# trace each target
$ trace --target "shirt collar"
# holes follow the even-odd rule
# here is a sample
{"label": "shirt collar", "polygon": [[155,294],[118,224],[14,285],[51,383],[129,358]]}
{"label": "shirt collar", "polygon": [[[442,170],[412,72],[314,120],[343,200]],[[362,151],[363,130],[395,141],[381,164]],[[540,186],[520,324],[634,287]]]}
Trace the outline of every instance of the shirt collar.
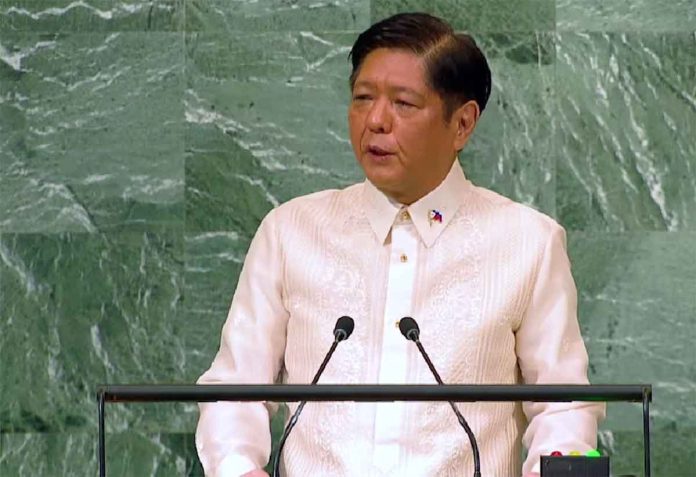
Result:
{"label": "shirt collar", "polygon": [[365,198],[365,212],[372,228],[380,243],[384,243],[395,220],[398,213],[403,209],[407,210],[422,240],[427,247],[431,247],[454,216],[464,200],[464,192],[470,183],[466,178],[458,160],[455,160],[447,176],[435,189],[414,203],[407,207],[393,201],[367,180],[364,184]]}
{"label": "shirt collar", "polygon": [[364,187],[364,194],[365,202],[364,206],[367,217],[379,243],[384,244],[397,215],[402,208],[402,205],[392,200],[373,185],[369,180],[365,180]]}

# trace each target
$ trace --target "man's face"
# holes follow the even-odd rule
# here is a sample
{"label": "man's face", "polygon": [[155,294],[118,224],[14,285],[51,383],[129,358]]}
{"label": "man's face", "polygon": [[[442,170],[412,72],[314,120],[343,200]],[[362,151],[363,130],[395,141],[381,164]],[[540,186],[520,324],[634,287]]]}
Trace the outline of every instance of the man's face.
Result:
{"label": "man's face", "polygon": [[359,70],[354,84],[349,112],[349,122],[351,143],[357,159],[369,180],[379,189],[400,203],[411,204],[438,186],[447,174],[461,142],[459,131],[460,113],[453,114],[451,120],[446,122],[444,115],[444,104],[438,94],[427,85],[423,63],[420,57],[409,51],[381,48],[375,50],[366,56]]}

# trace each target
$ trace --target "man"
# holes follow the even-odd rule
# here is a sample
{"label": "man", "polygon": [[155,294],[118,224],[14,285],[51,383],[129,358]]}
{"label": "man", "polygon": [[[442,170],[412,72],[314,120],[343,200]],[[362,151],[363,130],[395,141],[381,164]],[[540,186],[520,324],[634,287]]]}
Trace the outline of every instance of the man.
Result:
{"label": "man", "polygon": [[[485,59],[470,37],[455,34],[445,22],[425,14],[400,14],[377,23],[359,36],[352,50],[351,101],[349,112],[351,144],[368,180],[342,190],[330,190],[295,199],[271,211],[260,226],[250,248],[222,334],[220,350],[200,383],[310,383],[331,341],[336,317],[346,314],[356,318],[354,335],[338,348],[320,383],[435,383],[414,345],[399,335],[398,319],[413,315],[420,323],[421,337],[445,383],[586,383],[587,356],[576,319],[576,296],[562,228],[547,216],[469,183],[455,158],[471,136],[490,93],[490,73]],[[446,403],[309,403],[288,441],[282,460],[288,476],[460,476],[473,474],[472,455],[468,440]],[[554,451],[589,450],[595,446],[597,420],[604,414],[602,405],[574,403],[471,403],[458,405],[479,440],[482,474],[489,477],[537,476],[540,455]],[[268,404],[202,403],[196,443],[207,476],[263,476],[271,445]],[[520,441],[529,453],[520,471]]]}

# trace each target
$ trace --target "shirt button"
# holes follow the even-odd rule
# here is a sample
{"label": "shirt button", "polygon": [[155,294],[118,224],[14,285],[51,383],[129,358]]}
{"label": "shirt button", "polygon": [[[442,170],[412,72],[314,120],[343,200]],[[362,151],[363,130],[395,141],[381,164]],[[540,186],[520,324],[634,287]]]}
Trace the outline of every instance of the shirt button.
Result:
{"label": "shirt button", "polygon": [[409,218],[409,213],[407,211],[403,211],[401,214],[401,220],[404,221],[408,221],[410,217]]}
{"label": "shirt button", "polygon": [[408,258],[406,254],[401,254],[400,259],[400,260],[402,263],[406,263],[408,260]]}

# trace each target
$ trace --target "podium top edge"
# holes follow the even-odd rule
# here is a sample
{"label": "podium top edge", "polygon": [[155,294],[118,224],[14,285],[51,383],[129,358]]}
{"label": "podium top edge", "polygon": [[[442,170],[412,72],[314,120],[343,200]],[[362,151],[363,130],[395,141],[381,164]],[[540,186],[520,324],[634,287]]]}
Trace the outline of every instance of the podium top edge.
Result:
{"label": "podium top edge", "polygon": [[450,401],[463,402],[486,401],[494,402],[515,401],[560,402],[570,401],[623,402],[633,402],[652,401],[652,384],[608,384],[588,385],[566,384],[516,385],[492,385],[488,384],[470,385],[455,384],[445,385],[395,385],[361,384],[357,385],[335,384],[277,384],[107,384],[97,387],[97,399],[107,402],[164,402],[171,401],[194,402],[233,401],[260,401],[283,402],[312,401],[343,401],[366,402],[393,401]]}

